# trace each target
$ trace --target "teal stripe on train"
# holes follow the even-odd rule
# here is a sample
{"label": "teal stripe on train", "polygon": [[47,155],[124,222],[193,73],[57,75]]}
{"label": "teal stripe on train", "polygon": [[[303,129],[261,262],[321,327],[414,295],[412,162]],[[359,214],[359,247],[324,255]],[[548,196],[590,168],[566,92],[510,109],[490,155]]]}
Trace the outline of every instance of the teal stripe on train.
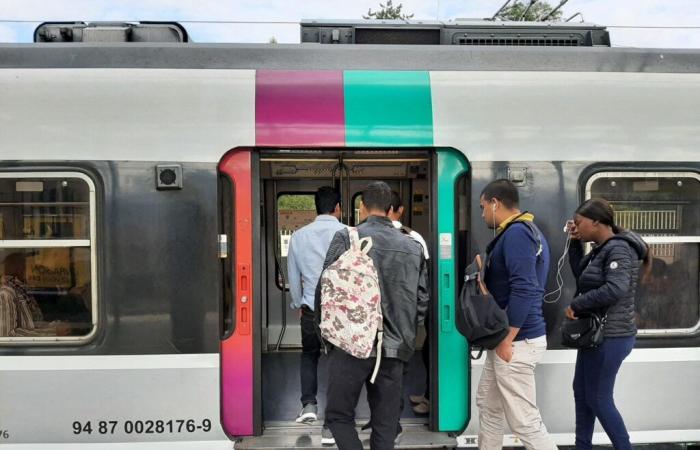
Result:
{"label": "teal stripe on train", "polygon": [[433,146],[433,125],[432,104],[429,73],[424,71],[344,71],[344,80],[345,119],[346,123],[345,138],[347,146]]}
{"label": "teal stripe on train", "polygon": [[[347,147],[434,147],[433,112],[429,72],[345,71],[343,78],[344,85],[345,141]],[[457,284],[455,245],[457,241],[455,214],[455,189],[457,180],[468,170],[468,164],[463,155],[451,149],[438,149],[437,158],[438,170],[437,191],[437,204],[441,212],[438,217],[439,236],[453,243],[451,254],[437,256],[439,269],[436,277],[438,298],[432,299],[437,320],[432,323],[437,324],[438,354],[436,358],[439,381],[436,392],[438,410],[433,412],[438,431],[460,431],[465,427],[470,417],[469,382],[469,361],[466,341],[454,327],[454,307]]]}

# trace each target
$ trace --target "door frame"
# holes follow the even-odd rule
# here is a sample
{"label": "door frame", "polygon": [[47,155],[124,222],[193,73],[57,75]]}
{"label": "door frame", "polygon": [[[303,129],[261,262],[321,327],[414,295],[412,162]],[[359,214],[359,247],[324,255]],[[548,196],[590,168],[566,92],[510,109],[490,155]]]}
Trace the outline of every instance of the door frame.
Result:
{"label": "door frame", "polygon": [[[252,276],[259,263],[260,241],[260,217],[255,206],[260,204],[258,190],[254,183],[259,177],[258,155],[254,149],[244,147],[230,150],[222,158],[218,166],[218,172],[227,176],[232,184],[233,193],[220,191],[219,195],[233,195],[233,225],[230,240],[235,250],[223,263],[229,265],[234,275],[233,301],[234,321],[232,330],[221,338],[220,345],[220,420],[224,431],[232,439],[238,436],[258,435],[262,433],[261,411],[260,336],[260,327],[255,325],[260,319],[260,301],[255,301],[260,288],[260,277]],[[236,401],[226,401],[231,397]]]}

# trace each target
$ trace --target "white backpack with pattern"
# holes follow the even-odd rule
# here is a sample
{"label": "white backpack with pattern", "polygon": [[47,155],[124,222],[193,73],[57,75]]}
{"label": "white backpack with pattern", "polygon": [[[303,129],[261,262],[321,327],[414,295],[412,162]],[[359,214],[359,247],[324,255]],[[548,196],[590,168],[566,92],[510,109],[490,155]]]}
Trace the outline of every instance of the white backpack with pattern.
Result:
{"label": "white backpack with pattern", "polygon": [[370,382],[374,383],[380,364],[383,333],[383,319],[381,307],[381,297],[377,271],[368,253],[373,245],[370,236],[360,239],[356,228],[349,227],[350,248],[324,270],[320,278],[321,288],[321,314],[320,329],[322,337],[329,342],[355,357],[361,359],[369,358],[376,341],[377,359]]}

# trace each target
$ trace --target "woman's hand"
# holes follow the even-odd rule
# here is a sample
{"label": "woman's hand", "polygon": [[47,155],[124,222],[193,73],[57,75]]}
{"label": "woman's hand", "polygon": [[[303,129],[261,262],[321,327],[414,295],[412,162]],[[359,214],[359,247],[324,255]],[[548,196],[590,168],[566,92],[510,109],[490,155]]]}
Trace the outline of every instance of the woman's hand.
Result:
{"label": "woman's hand", "polygon": [[565,309],[565,314],[567,318],[571,320],[575,320],[578,319],[575,313],[571,307],[572,306],[570,306]]}
{"label": "woman's hand", "polygon": [[566,228],[568,233],[573,240],[580,240],[581,238],[580,234],[577,229],[575,222],[571,220],[569,220],[568,222],[567,220]]}

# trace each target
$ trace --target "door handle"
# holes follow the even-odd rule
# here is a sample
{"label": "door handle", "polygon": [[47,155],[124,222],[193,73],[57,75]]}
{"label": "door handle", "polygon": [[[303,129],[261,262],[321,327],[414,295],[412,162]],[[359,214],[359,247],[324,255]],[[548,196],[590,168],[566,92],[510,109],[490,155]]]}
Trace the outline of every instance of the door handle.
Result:
{"label": "door handle", "polygon": [[453,312],[454,304],[454,294],[452,291],[452,276],[451,272],[453,263],[450,261],[441,261],[439,268],[439,284],[440,282],[439,296],[441,307],[440,311],[441,315],[440,326],[442,332],[450,332],[453,330],[454,316]]}
{"label": "door handle", "polygon": [[250,288],[249,284],[250,278],[250,269],[248,264],[239,264],[237,272],[238,283],[237,284],[237,296],[239,300],[237,303],[237,322],[236,331],[241,335],[246,335],[250,334],[251,311],[250,298]]}

